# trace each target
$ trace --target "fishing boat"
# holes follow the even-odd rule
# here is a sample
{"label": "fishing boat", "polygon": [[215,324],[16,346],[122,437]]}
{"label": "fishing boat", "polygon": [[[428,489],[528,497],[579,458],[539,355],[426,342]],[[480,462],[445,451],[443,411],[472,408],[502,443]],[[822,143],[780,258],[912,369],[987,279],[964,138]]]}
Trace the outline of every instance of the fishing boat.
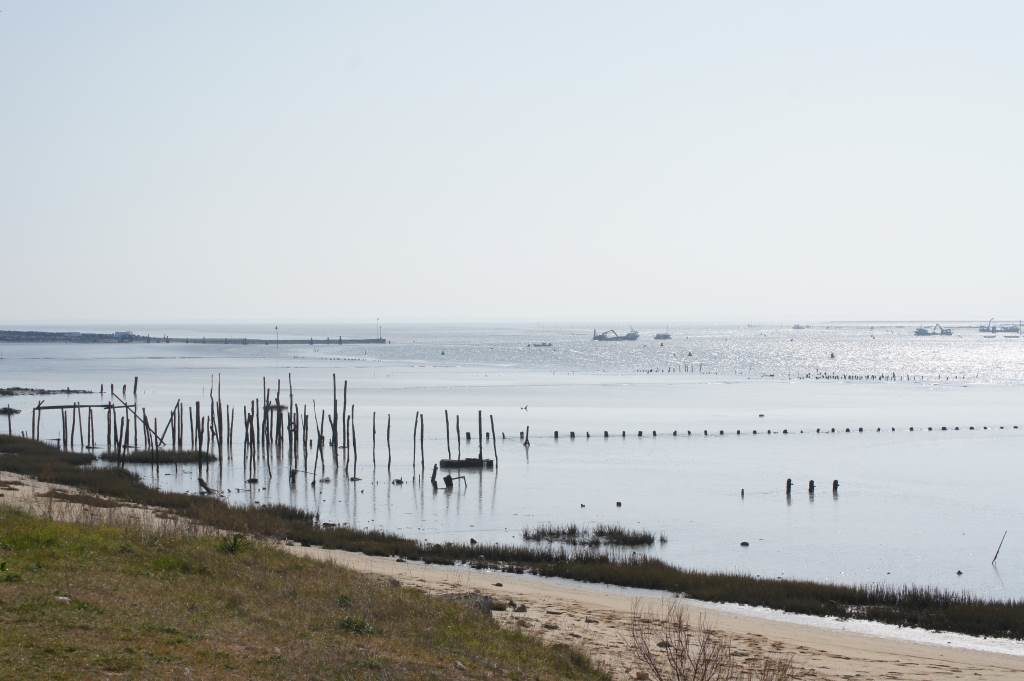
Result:
{"label": "fishing boat", "polygon": [[672,337],[669,331],[667,326],[664,332],[655,333],[654,338],[656,340],[670,340]]}
{"label": "fishing boat", "polygon": [[943,327],[939,324],[936,324],[932,327],[918,327],[915,331],[915,336],[952,336],[953,334],[952,329]]}
{"label": "fishing boat", "polygon": [[639,337],[639,333],[635,330],[631,328],[630,332],[620,336],[614,329],[604,331],[599,334],[595,329],[593,332],[593,340],[598,341],[636,341]]}
{"label": "fishing boat", "polygon": [[1021,328],[1019,324],[996,324],[994,318],[992,318],[987,322],[989,323],[979,326],[979,331],[983,333],[987,333],[991,334],[995,333],[1014,334],[1019,334]]}

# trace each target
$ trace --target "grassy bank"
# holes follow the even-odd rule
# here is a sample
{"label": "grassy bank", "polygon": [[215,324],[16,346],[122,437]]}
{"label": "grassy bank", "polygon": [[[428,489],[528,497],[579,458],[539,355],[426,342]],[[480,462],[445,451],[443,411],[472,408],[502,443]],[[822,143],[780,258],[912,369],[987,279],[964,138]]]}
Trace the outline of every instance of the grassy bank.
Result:
{"label": "grassy bank", "polygon": [[356,679],[474,679],[491,677],[527,679],[603,679],[583,656],[563,646],[548,646],[523,634],[502,630],[483,611],[406,589],[323,562],[299,558],[245,539],[61,523],[0,507],[0,665],[4,678],[35,679],[125,678],[154,679]]}
{"label": "grassy bank", "polygon": [[472,565],[625,586],[660,589],[707,601],[730,602],[770,607],[796,613],[868,619],[905,626],[1020,639],[1024,638],[1024,601],[992,601],[934,589],[838,585],[681,569],[651,557],[612,558],[584,547],[541,547],[468,544],[425,544],[385,532],[317,526],[308,513],[282,506],[232,507],[215,498],[163,492],[145,487],[133,474],[118,468],[94,468],[87,465],[92,457],[61,452],[40,442],[0,435],[0,468],[138,503],[165,508],[202,523],[232,531],[285,539],[311,545],[365,552],[372,555],[392,555],[438,563],[466,562]]}

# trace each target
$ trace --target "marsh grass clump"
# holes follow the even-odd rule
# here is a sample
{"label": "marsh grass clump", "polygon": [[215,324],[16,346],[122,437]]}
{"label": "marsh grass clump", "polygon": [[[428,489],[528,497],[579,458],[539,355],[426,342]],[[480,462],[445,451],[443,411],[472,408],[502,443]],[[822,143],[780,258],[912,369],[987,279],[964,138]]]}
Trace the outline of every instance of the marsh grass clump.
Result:
{"label": "marsh grass clump", "polygon": [[166,450],[149,449],[145,450],[138,450],[123,454],[112,452],[104,452],[99,457],[102,461],[116,463],[147,464],[183,464],[206,463],[216,461],[217,457],[209,452],[194,450]]}
{"label": "marsh grass clump", "polygon": [[632,547],[654,545],[655,535],[651,532],[643,530],[631,530],[618,525],[598,524],[589,529],[581,528],[575,524],[542,524],[532,528],[526,528],[523,532],[523,539],[527,541],[542,541],[555,542],[575,546],[584,546],[595,548],[603,545]]}
{"label": "marsh grass clump", "polygon": [[421,542],[383,531],[318,525],[310,513],[283,505],[239,507],[210,496],[166,492],[147,487],[138,476],[121,467],[94,467],[92,456],[65,452],[34,440],[0,435],[0,470],[27,475],[43,481],[71,486],[105,497],[159,508],[206,527],[237,533],[374,555],[393,556],[440,564],[464,563],[475,567],[566,578],[581,581],[661,590],[707,601],[763,606],[795,613],[872,620],[898,625],[984,636],[1024,639],[1024,600],[993,600],[926,587],[897,587],[885,585],[846,585],[684,569],[642,553],[624,552],[618,556],[586,544],[552,543],[544,546]]}
{"label": "marsh grass clump", "polygon": [[594,535],[600,539],[603,543],[619,546],[646,546],[653,545],[655,541],[655,536],[652,532],[644,530],[632,530],[617,525],[597,524],[592,531]]}

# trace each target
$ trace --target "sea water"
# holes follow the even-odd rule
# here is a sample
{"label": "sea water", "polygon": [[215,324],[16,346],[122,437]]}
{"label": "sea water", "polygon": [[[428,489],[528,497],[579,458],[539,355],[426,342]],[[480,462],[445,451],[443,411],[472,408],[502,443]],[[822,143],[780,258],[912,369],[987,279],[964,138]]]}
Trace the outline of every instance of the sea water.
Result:
{"label": "sea water", "polygon": [[[996,598],[1024,598],[1024,462],[1024,344],[1016,337],[989,338],[964,324],[952,337],[914,337],[912,324],[825,325],[800,330],[779,326],[678,326],[664,343],[651,338],[662,327],[642,327],[638,342],[601,343],[591,340],[592,329],[557,324],[407,325],[385,329],[386,345],[0,344],[0,386],[93,389],[113,383],[119,391],[139,376],[139,403],[163,425],[175,401],[208,405],[211,387],[219,378],[224,402],[238,409],[259,397],[263,380],[286,401],[290,374],[297,404],[331,413],[331,374],[348,381],[350,405],[354,403],[359,465],[335,469],[330,448],[325,473],[312,473],[315,449],[299,453],[299,475],[290,485],[286,452],[261,458],[256,472],[245,469],[238,412],[234,447],[201,474],[236,504],[286,503],[315,512],[322,521],[389,530],[429,541],[521,542],[523,528],[546,522],[612,522],[664,535],[667,541],[642,550],[684,567],[836,582],[934,586]],[[449,455],[443,410],[450,413],[452,455],[478,456],[477,411],[482,409],[485,431],[494,414],[498,465],[494,470],[468,472],[452,491],[434,490],[428,480],[434,462]],[[258,324],[133,329],[137,334],[275,338],[275,330]],[[197,466],[131,466],[147,483],[165,489],[197,492]],[[372,327],[284,324],[276,331],[281,339],[373,335]],[[106,402],[98,395],[3,398],[24,413],[14,418],[15,430],[29,430],[29,413],[34,403]],[[424,413],[425,452],[412,455],[415,412]],[[42,424],[45,438],[59,435],[59,417],[47,411]],[[390,471],[384,429],[391,415]],[[991,561],[1004,530],[1008,536],[995,565]],[[531,447],[523,447],[519,434],[530,426]],[[493,443],[484,442],[483,456],[495,459]],[[793,479],[793,493],[785,495],[785,479]],[[104,418],[96,413],[102,443]],[[371,428],[376,411],[376,446]]]}

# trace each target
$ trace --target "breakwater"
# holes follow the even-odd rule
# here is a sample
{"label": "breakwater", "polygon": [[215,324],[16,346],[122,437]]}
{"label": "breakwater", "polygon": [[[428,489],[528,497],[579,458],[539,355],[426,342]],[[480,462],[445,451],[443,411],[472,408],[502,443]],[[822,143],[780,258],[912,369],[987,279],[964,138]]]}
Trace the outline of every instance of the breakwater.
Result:
{"label": "breakwater", "polygon": [[65,331],[52,332],[40,331],[0,330],[0,342],[25,343],[161,343],[239,345],[331,345],[358,344],[384,344],[389,341],[380,336],[373,338],[313,337],[297,339],[293,338],[285,339],[236,336],[230,337],[182,337],[139,335],[127,330],[110,333],[100,333]]}

